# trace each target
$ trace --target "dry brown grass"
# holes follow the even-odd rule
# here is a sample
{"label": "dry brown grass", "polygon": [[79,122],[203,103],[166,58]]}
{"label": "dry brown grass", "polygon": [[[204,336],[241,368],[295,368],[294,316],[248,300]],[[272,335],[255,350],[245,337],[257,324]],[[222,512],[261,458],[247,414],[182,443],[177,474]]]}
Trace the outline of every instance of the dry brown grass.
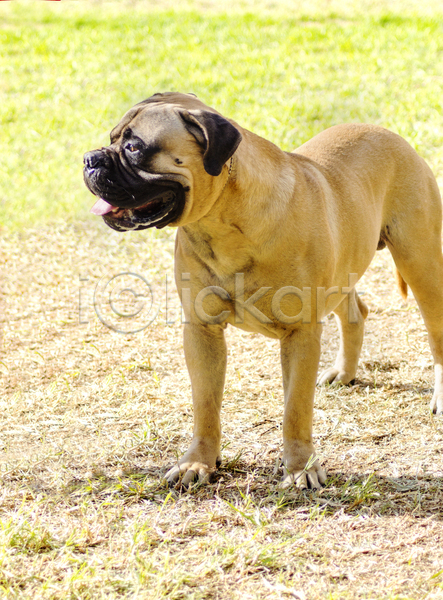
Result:
{"label": "dry brown grass", "polygon": [[[358,379],[353,387],[317,390],[314,437],[329,474],[328,486],[318,493],[276,490],[279,475],[275,471],[281,446],[282,395],[278,343],[234,330],[228,332],[230,357],[223,413],[224,463],[214,484],[185,493],[165,488],[160,477],[189,443],[192,423],[189,383],[183,359],[180,324],[165,325],[164,302],[165,274],[172,278],[173,231],[118,235],[98,223],[7,235],[0,241],[5,263],[2,303],[3,346],[1,358],[0,439],[1,446],[0,595],[6,598],[217,598],[230,599],[283,598],[315,599],[388,598],[443,598],[443,423],[428,412],[433,375],[425,331],[413,298],[404,303],[395,288],[389,252],[380,252],[359,287],[371,309]],[[146,330],[133,336],[114,333],[99,322],[90,305],[94,286],[103,275],[120,273],[129,267],[154,284],[160,314]],[[331,320],[325,324],[322,363],[331,364],[337,347],[335,323]],[[82,319],[90,323],[79,325],[79,291],[81,287]]]}

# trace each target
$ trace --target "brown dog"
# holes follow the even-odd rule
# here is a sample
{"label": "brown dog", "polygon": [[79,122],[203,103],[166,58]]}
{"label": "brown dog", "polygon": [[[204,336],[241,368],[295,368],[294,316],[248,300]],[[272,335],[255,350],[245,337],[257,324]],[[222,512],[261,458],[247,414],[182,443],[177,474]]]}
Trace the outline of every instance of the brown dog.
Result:
{"label": "brown dog", "polygon": [[320,351],[321,319],[332,310],[338,319],[341,341],[335,365],[320,375],[319,383],[349,383],[355,376],[368,311],[353,287],[366,270],[377,250],[387,245],[394,258],[403,294],[410,285],[425,320],[435,364],[435,389],[430,408],[439,415],[443,412],[443,261],[441,245],[442,206],[437,183],[428,167],[403,138],[377,126],[353,124],[335,126],[318,135],[290,154],[225,118],[190,94],[157,94],[132,108],[111,133],[111,146],[85,154],[85,180],[90,190],[100,198],[92,210],[118,231],[168,226],[178,226],[175,257],[176,281],[185,313],[184,349],[192,384],[195,424],[191,447],[166,476],[168,482],[189,485],[194,479],[207,480],[220,460],[220,414],[226,366],[225,326],[229,324],[280,340],[285,402],[283,429],[283,485],[318,488],[327,478],[315,455],[312,439],[313,402]]}

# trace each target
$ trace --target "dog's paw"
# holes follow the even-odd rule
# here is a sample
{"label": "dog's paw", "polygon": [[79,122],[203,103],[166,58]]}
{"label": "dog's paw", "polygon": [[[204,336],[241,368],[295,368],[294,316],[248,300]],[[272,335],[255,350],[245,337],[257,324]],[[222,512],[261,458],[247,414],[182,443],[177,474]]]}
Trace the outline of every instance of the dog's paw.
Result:
{"label": "dog's paw", "polygon": [[166,474],[164,478],[171,487],[181,487],[188,488],[197,482],[200,485],[210,482],[212,476],[221,463],[221,458],[217,446],[205,440],[199,439],[194,439],[189,449],[176,464]]}
{"label": "dog's paw", "polygon": [[183,487],[187,489],[194,484],[202,485],[210,482],[211,477],[215,471],[215,467],[210,467],[209,465],[199,462],[184,461],[179,463],[170,469],[165,475],[165,479],[170,487]]}
{"label": "dog's paw", "polygon": [[304,489],[320,489],[325,483],[327,478],[325,470],[318,465],[314,467],[290,473],[284,468],[284,475],[279,485],[279,489],[287,489],[293,486],[301,490]]}
{"label": "dog's paw", "polygon": [[339,369],[335,367],[331,367],[323,371],[320,375],[317,382],[318,385],[321,386],[328,384],[341,385],[346,385],[350,383],[355,379],[355,375]]}
{"label": "dog's paw", "polygon": [[430,410],[435,414],[438,416],[442,416],[443,414],[443,393],[439,393],[435,392],[431,401],[430,406]]}
{"label": "dog's paw", "polygon": [[[313,449],[311,455],[303,454],[310,457],[306,459],[299,455],[298,457],[294,455],[286,459],[284,457],[281,465],[283,468],[283,476],[279,486],[280,489],[286,489],[293,486],[299,489],[320,489],[325,483],[327,478],[325,470],[321,466],[319,461],[315,456]],[[304,469],[299,467],[305,463]]]}

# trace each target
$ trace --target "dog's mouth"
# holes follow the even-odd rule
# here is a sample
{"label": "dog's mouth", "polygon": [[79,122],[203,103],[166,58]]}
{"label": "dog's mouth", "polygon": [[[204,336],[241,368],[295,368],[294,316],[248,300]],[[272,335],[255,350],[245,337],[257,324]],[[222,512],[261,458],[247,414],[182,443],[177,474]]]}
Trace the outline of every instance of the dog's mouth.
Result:
{"label": "dog's mouth", "polygon": [[101,197],[90,210],[95,215],[102,216],[106,224],[113,229],[120,232],[146,229],[151,227],[162,228],[177,219],[183,210],[185,198],[184,189],[180,186],[173,189],[163,189],[143,205],[132,208],[115,207]]}

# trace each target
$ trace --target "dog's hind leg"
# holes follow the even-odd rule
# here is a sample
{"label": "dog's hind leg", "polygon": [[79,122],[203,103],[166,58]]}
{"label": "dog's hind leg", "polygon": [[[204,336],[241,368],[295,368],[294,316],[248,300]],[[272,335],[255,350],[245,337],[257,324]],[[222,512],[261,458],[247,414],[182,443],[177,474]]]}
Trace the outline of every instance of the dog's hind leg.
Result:
{"label": "dog's hind leg", "polygon": [[392,218],[387,243],[401,277],[411,289],[418,304],[426,326],[431,350],[434,359],[435,381],[434,393],[431,402],[431,410],[439,415],[443,415],[443,262],[441,233],[442,229],[442,207],[439,190],[434,178],[429,171],[421,186],[416,186],[418,191],[415,197],[409,198],[407,210]]}
{"label": "dog's hind leg", "polygon": [[334,310],[340,334],[340,344],[339,351],[334,366],[327,369],[320,374],[318,381],[318,385],[331,384],[347,384],[354,380],[357,368],[364,335],[364,322],[368,313],[368,309],[364,302],[360,299],[355,289],[352,290],[345,299]]}
{"label": "dog's hind leg", "polygon": [[440,237],[428,246],[428,251],[421,256],[421,260],[412,259],[411,254],[406,258],[396,252],[395,248],[391,249],[397,267],[402,277],[412,290],[421,312],[427,329],[431,351],[434,359],[435,381],[434,392],[430,407],[433,412],[439,415],[443,415],[443,258],[441,249]]}

